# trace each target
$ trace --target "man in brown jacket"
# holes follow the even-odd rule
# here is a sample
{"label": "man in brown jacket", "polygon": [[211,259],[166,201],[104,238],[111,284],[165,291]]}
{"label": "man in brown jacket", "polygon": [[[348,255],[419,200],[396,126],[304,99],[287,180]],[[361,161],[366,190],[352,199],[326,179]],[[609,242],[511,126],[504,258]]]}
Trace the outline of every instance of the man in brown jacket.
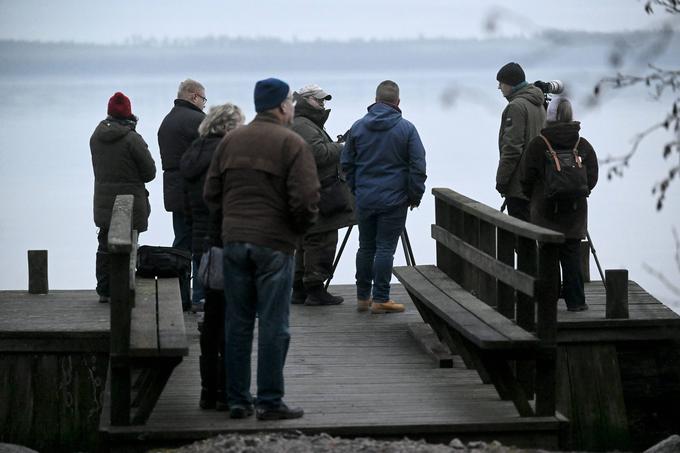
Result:
{"label": "man in brown jacket", "polygon": [[222,225],[221,232],[224,249],[224,281],[226,305],[226,354],[227,396],[231,418],[243,418],[253,414],[253,399],[250,392],[251,372],[251,352],[255,319],[258,318],[258,337],[257,396],[255,402],[258,420],[299,418],[304,414],[302,408],[290,408],[282,400],[284,393],[283,369],[290,340],[289,322],[295,246],[300,237],[315,221],[318,213],[319,183],[314,159],[309,147],[302,138],[287,127],[293,122],[294,106],[289,86],[281,80],[271,78],[257,82],[254,94],[256,117],[251,123],[227,134],[216,150],[206,178],[204,197],[211,211],[221,210]]}

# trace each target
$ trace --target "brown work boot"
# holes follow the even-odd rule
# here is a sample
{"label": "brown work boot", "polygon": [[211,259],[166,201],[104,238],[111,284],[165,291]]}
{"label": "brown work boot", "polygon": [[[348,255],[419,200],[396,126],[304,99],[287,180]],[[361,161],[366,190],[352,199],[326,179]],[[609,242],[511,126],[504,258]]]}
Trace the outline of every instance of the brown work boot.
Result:
{"label": "brown work boot", "polygon": [[371,299],[357,299],[357,311],[359,312],[363,312],[368,311],[368,310],[371,306],[372,302]]}
{"label": "brown work boot", "polygon": [[375,314],[392,313],[398,313],[402,312],[406,309],[403,304],[396,303],[392,300],[388,300],[388,301],[381,303],[373,301],[371,307],[371,313]]}

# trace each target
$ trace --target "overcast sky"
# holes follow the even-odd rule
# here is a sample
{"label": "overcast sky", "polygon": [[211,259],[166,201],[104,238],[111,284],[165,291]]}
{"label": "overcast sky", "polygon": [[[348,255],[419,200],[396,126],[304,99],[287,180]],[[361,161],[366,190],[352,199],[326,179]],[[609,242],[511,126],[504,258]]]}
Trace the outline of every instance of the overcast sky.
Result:
{"label": "overcast sky", "polygon": [[481,0],[249,0],[236,2],[231,0],[117,0],[106,2],[83,0],[0,0],[0,39],[91,42],[100,43],[122,42],[134,35],[146,38],[176,38],[208,36],[277,37],[287,40],[374,38],[382,39],[427,37],[468,38],[482,38],[490,35],[485,30],[485,22],[496,13],[500,13],[496,35],[506,36],[533,32],[545,28],[597,31],[614,31],[658,28],[662,20],[670,18],[659,9],[652,17],[644,13],[644,0],[515,0],[511,1]]}

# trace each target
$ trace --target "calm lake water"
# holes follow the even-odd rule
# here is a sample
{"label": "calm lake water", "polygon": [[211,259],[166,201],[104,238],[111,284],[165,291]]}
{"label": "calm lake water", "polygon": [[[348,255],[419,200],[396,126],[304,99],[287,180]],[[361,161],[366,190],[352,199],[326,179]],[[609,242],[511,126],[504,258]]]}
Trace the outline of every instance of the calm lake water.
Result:
{"label": "calm lake water", "polygon": [[[138,130],[148,143],[160,173],[149,186],[152,209],[148,231],[139,238],[142,244],[169,245],[172,241],[171,215],[163,210],[159,152],[156,137],[159,124],[172,105],[178,82],[190,75],[205,84],[210,105],[230,101],[242,106],[249,120],[253,118],[252,89],[255,81],[273,74],[246,73],[234,74],[190,73],[120,78],[97,76],[84,78],[46,77],[0,78],[0,89],[5,95],[0,107],[0,215],[0,289],[23,289],[27,287],[26,250],[46,248],[49,252],[49,279],[51,289],[94,288],[94,260],[97,241],[92,216],[93,179],[88,139],[97,123],[105,116],[108,98],[117,90],[131,97],[134,113],[140,117]],[[391,72],[298,73],[290,71],[272,75],[285,79],[295,88],[314,82],[320,84],[335,97],[327,105],[333,109],[326,128],[332,136],[343,133],[371,104],[376,84],[389,77],[401,85],[403,116],[415,124],[426,147],[428,170],[427,191],[420,208],[410,213],[407,226],[418,264],[435,263],[434,241],[430,237],[430,224],[434,222],[434,203],[429,189],[446,186],[496,208],[502,201],[493,188],[498,155],[497,137],[500,114],[506,102],[496,88],[495,72],[407,71]],[[664,210],[657,213],[651,187],[667,170],[660,153],[668,136],[660,132],[647,139],[624,177],[608,181],[604,170],[590,200],[590,232],[604,268],[628,268],[631,278],[680,312],[679,296],[673,294],[643,268],[643,262],[661,271],[674,283],[680,280],[675,264],[671,226],[680,227],[680,183],[671,187]],[[581,102],[604,70],[561,72],[552,67],[528,72],[529,80],[563,78],[573,89],[576,118],[582,121],[582,133],[594,146],[600,158],[629,151],[633,135],[660,120],[668,106],[653,100],[642,89],[615,94],[597,109],[585,109]],[[353,283],[354,263],[358,233],[354,230],[333,282]],[[395,264],[404,264],[404,257],[398,248]],[[452,105],[441,102],[444,94],[454,101]],[[592,262],[593,278],[599,278]]]}

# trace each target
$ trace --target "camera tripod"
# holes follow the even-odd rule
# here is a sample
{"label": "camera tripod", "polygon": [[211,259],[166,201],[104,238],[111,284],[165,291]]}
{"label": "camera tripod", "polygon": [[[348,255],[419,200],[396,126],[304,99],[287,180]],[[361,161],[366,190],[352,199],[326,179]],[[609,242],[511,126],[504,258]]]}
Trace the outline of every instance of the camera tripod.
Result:
{"label": "camera tripod", "polygon": [[[405,226],[400,236],[400,237],[404,252],[405,259],[408,266],[415,266],[415,260],[409,237]],[[325,283],[325,288],[327,289],[334,275],[336,269],[346,245],[354,225],[349,225],[346,232],[340,247],[334,260],[330,276]]]}

